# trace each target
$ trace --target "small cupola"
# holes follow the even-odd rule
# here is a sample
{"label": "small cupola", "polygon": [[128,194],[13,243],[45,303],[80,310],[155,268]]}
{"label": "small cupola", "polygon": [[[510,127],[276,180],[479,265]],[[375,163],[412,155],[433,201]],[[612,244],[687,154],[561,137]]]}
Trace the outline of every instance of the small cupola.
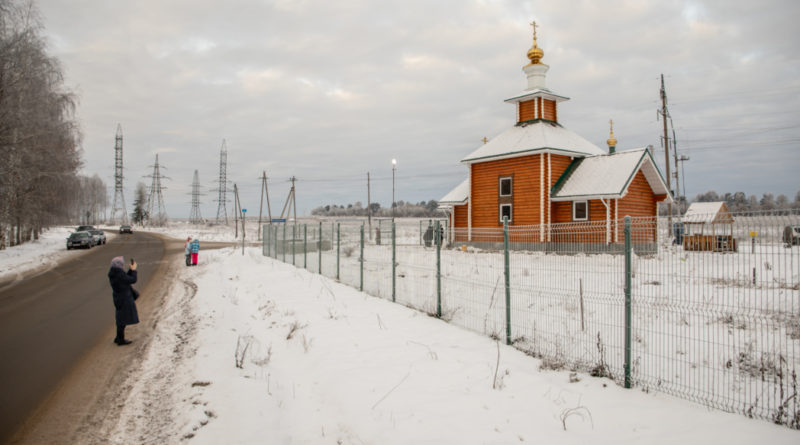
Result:
{"label": "small cupola", "polygon": [[530,24],[533,28],[533,46],[527,51],[527,56],[530,61],[530,63],[523,67],[523,70],[526,74],[528,82],[527,90],[531,90],[546,89],[545,79],[549,66],[540,62],[544,55],[544,53],[542,49],[538,47],[537,34],[537,28],[538,26],[535,21]]}
{"label": "small cupola", "polygon": [[519,95],[506,100],[509,103],[517,104],[517,125],[527,125],[534,122],[545,121],[558,124],[557,103],[569,99],[552,92],[546,88],[546,76],[549,66],[543,63],[544,51],[538,47],[537,23],[532,21],[533,33],[533,45],[526,53],[529,63],[522,68],[527,77],[527,88]]}
{"label": "small cupola", "polygon": [[609,154],[614,154],[615,152],[616,146],[618,141],[617,140],[614,135],[613,128],[613,120],[609,120],[610,128],[610,136],[607,142],[609,149]]}

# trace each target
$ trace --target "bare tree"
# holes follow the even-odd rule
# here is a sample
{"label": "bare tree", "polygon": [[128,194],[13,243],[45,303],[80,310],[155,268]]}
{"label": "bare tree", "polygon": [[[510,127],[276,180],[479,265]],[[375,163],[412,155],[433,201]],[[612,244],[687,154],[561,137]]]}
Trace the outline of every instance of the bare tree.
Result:
{"label": "bare tree", "polygon": [[36,238],[44,227],[69,218],[71,200],[69,195],[75,188],[76,171],[80,166],[80,132],[74,116],[76,97],[63,87],[63,79],[58,60],[48,55],[38,12],[32,3],[15,0],[0,0],[0,248]]}

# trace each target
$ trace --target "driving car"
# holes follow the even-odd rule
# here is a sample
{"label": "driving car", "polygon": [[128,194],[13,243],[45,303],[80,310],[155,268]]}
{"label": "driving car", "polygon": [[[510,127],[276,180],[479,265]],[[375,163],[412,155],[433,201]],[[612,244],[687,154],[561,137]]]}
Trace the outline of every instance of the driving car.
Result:
{"label": "driving car", "polygon": [[131,225],[121,225],[119,231],[120,234],[125,233],[133,234]]}
{"label": "driving car", "polygon": [[93,229],[88,231],[92,236],[94,244],[95,245],[107,244],[106,243],[107,239],[106,236],[102,230],[97,229]]}
{"label": "driving car", "polygon": [[68,251],[73,248],[84,248],[89,249],[93,246],[94,242],[92,236],[89,232],[85,231],[78,231],[70,234],[70,235],[67,239],[66,245]]}
{"label": "driving car", "polygon": [[94,226],[90,225],[81,225],[77,227],[76,232],[85,231],[89,231],[94,229]]}

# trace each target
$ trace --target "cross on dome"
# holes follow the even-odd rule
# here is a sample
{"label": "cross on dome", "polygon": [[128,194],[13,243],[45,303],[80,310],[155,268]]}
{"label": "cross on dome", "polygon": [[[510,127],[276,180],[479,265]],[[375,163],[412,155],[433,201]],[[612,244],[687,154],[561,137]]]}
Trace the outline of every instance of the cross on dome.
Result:
{"label": "cross on dome", "polygon": [[616,139],[614,135],[613,128],[613,120],[609,120],[610,128],[610,136],[608,140],[607,139],[607,143],[610,148],[612,147],[616,147],[618,141]]}
{"label": "cross on dome", "polygon": [[527,52],[527,56],[530,61],[530,65],[541,64],[540,60],[542,59],[544,54],[542,49],[538,48],[537,37],[537,28],[539,25],[534,21],[530,24],[533,29],[533,47]]}

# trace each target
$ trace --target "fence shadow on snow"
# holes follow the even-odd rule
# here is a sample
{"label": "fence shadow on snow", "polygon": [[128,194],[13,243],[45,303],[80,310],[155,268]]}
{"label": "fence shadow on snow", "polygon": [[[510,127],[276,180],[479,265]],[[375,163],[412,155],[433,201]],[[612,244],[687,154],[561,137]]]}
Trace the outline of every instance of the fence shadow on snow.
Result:
{"label": "fence shadow on snow", "polygon": [[664,392],[711,407],[800,429],[800,397],[797,393],[797,372],[800,367],[800,215],[737,215],[724,227],[690,226],[679,218],[639,218],[617,221],[483,229],[450,228],[434,220],[429,227],[416,221],[380,224],[372,230],[356,221],[295,225],[264,225],[263,254],[338,280],[374,296],[396,302],[503,341],[541,360],[543,368],[579,370],[610,378],[624,386]]}

